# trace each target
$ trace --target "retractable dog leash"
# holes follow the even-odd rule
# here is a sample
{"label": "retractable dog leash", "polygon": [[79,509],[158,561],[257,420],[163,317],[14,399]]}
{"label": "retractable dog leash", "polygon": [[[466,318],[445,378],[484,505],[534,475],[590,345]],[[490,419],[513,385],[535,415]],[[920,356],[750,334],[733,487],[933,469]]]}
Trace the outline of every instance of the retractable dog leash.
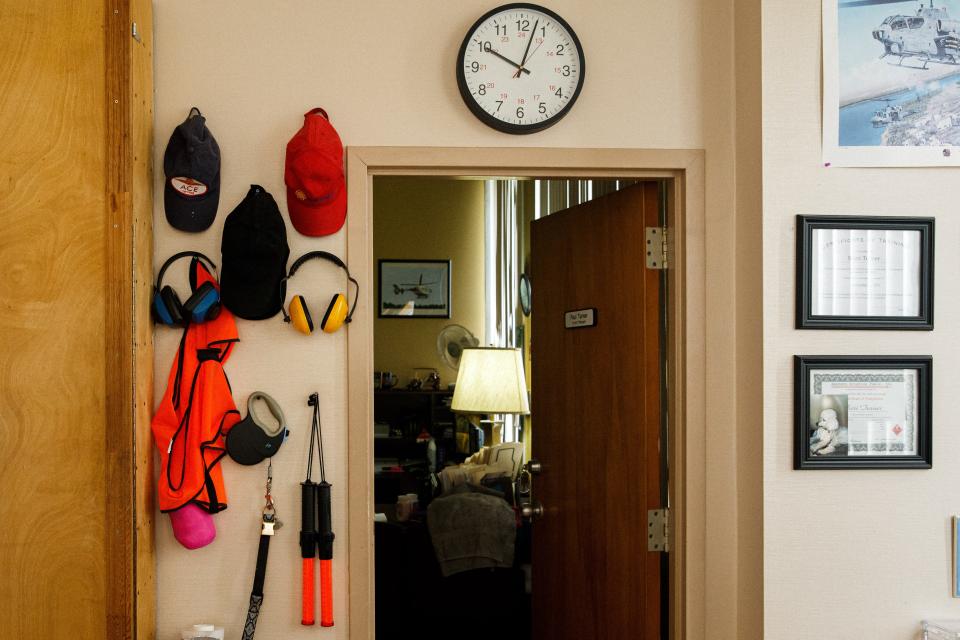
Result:
{"label": "retractable dog leash", "polygon": [[[332,531],[331,502],[331,486],[325,479],[324,460],[318,396],[316,392],[308,397],[308,406],[313,406],[313,413],[306,479],[302,484],[302,525],[300,536],[302,563],[302,625],[315,625],[314,607],[315,603],[314,586],[315,556],[320,555],[320,580],[321,626],[330,627],[334,625],[333,616],[332,555],[335,535]],[[318,451],[321,483],[312,482],[312,469],[315,447]]]}
{"label": "retractable dog leash", "polygon": [[251,593],[246,621],[243,630],[242,640],[253,640],[260,610],[263,602],[264,594],[263,590],[270,542],[276,531],[282,527],[282,523],[277,516],[272,493],[272,458],[268,464],[268,469],[265,496],[265,505],[262,511],[261,520],[261,529],[254,581]]}

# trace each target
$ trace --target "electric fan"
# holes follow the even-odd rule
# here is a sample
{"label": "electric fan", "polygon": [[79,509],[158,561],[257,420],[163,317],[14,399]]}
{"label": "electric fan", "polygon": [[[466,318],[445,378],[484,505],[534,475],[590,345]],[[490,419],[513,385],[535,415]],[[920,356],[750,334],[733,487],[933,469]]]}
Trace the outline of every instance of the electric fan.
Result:
{"label": "electric fan", "polygon": [[479,346],[479,340],[466,328],[458,324],[451,324],[444,327],[438,335],[437,346],[438,353],[445,364],[454,370],[458,370],[463,350],[469,348]]}

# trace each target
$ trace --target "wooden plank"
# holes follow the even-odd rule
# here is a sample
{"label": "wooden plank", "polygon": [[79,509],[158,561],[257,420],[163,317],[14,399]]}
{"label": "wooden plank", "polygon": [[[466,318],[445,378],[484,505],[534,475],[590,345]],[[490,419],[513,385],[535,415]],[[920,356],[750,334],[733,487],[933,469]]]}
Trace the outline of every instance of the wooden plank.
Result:
{"label": "wooden plank", "polygon": [[133,487],[134,469],[133,391],[135,387],[133,335],[131,316],[133,311],[132,288],[133,240],[132,217],[132,180],[130,126],[129,2],[125,0],[107,0],[105,77],[106,81],[106,185],[108,217],[104,231],[106,239],[105,291],[106,417],[103,436],[106,458],[104,467],[106,491],[105,520],[113,524],[107,530],[106,540],[107,592],[107,621],[111,636],[120,640],[132,640],[135,593],[134,572]]}
{"label": "wooden plank", "polygon": [[0,617],[3,637],[54,640],[107,637],[108,550],[104,540],[115,524],[105,518],[104,386],[105,382],[105,233],[107,218],[105,163],[104,3],[100,0],[49,0],[45,2],[0,1],[4,34],[0,41],[0,130],[4,151],[0,164],[0,337],[0,477],[5,499],[0,500],[0,576]]}
{"label": "wooden plank", "polygon": [[[152,329],[148,304],[152,289],[152,146],[153,95],[152,72],[152,4],[146,0],[107,0],[107,29],[105,70],[107,103],[107,198],[110,208],[105,232],[107,237],[105,281],[106,388],[105,471],[107,491],[106,518],[117,525],[107,530],[108,602],[107,616],[112,638],[152,638],[155,633],[155,564],[153,518],[153,459],[150,420],[152,408]],[[136,19],[140,41],[132,37],[131,26]]]}
{"label": "wooden plank", "polygon": [[130,19],[137,24],[141,41],[130,40],[130,122],[132,178],[133,289],[132,296],[135,383],[133,389],[134,399],[134,541],[135,602],[134,637],[140,640],[153,640],[156,634],[156,560],[154,522],[155,504],[153,439],[150,428],[153,406],[153,327],[149,310],[153,284],[153,152],[153,3],[149,0],[130,0]]}

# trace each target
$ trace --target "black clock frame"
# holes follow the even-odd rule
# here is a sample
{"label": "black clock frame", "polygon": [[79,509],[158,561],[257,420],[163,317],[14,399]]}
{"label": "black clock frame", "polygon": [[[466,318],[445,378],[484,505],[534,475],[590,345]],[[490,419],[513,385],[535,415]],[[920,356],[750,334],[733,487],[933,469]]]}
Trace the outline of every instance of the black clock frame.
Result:
{"label": "black clock frame", "polygon": [[[480,121],[494,129],[505,133],[525,135],[542,131],[554,125],[565,117],[577,100],[585,82],[585,60],[582,46],[574,30],[564,19],[554,12],[539,5],[528,3],[509,3],[490,10],[477,20],[469,29],[458,52],[456,74],[459,91],[465,104]],[[466,82],[464,61],[467,48],[475,31],[495,14],[515,9],[527,9],[540,12],[557,21],[569,34],[577,50],[579,63],[579,78],[575,91],[566,105],[554,116],[542,122],[526,125],[512,124],[498,119],[485,111],[474,99]]]}
{"label": "black clock frame", "polygon": [[532,308],[532,291],[530,279],[527,273],[522,273],[520,279],[518,293],[518,297],[520,302],[521,310],[524,316],[530,316]]}

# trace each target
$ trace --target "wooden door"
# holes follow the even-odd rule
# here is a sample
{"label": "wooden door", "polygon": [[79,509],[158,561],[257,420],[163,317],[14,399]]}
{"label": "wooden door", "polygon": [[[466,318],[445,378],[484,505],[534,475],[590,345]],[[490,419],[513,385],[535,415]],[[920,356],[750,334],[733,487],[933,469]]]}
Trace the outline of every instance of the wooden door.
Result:
{"label": "wooden door", "polygon": [[[146,638],[153,636],[152,505],[144,488],[152,484],[151,449],[137,446],[137,433],[149,434],[151,356],[148,305],[150,285],[150,145],[152,118],[150,0],[48,0],[44,2],[0,1],[4,35],[0,39],[0,253],[0,559],[0,637],[13,639]],[[138,39],[131,38],[132,21],[138,21]]]}
{"label": "wooden door", "polygon": [[[547,640],[601,638],[609,640],[655,640],[661,632],[661,554],[647,551],[647,510],[661,507],[661,443],[660,271],[648,270],[645,263],[645,226],[658,226],[659,208],[657,183],[641,183],[539,220],[532,223],[532,282],[534,286],[531,341],[533,456],[543,464],[543,472],[533,479],[534,493],[546,512],[533,524],[533,638]],[[596,326],[565,329],[565,312],[595,308]]]}

